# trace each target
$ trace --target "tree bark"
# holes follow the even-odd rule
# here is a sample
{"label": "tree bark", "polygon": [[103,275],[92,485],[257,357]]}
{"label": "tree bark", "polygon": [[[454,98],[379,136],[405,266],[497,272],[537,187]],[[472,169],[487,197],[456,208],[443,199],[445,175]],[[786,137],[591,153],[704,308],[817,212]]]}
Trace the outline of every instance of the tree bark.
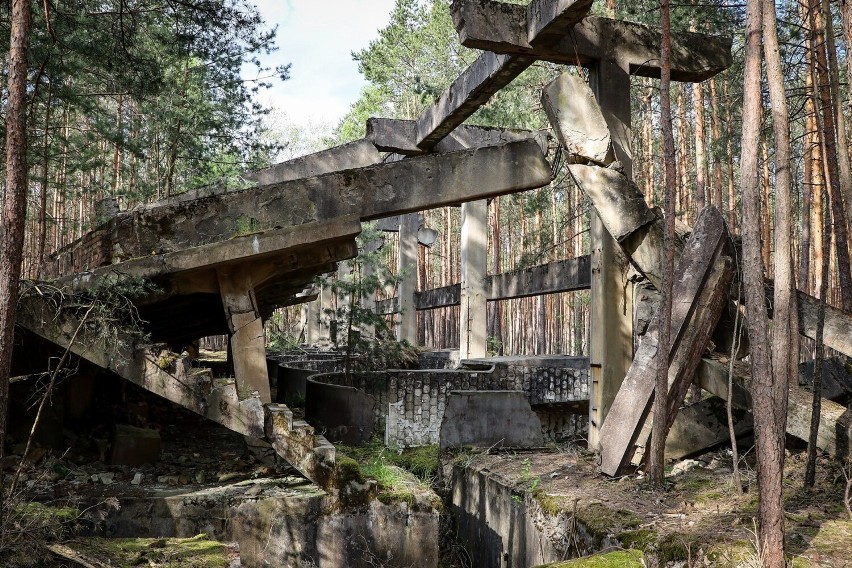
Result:
{"label": "tree bark", "polygon": [[[27,132],[26,128],[27,92],[27,66],[32,16],[30,0],[12,0],[8,79],[8,94],[6,104],[6,186],[2,204],[2,221],[0,225],[0,460],[5,456],[5,447],[9,397],[9,381],[21,270],[26,212],[27,184]],[[0,473],[0,487],[2,487],[2,473]],[[0,495],[0,504],[4,500]]]}
{"label": "tree bark", "polygon": [[[661,117],[665,179],[665,202],[664,267],[661,295],[659,337],[659,348],[662,353],[669,353],[671,342],[671,322],[674,263],[674,190],[677,171],[671,111],[670,81],[671,75],[671,28],[669,0],[662,0],[660,7],[662,35],[661,48],[661,81],[660,85]],[[668,389],[669,357],[662,356],[657,359],[656,377],[653,404],[654,417],[648,461],[648,474],[652,483],[661,485],[664,481],[664,458],[668,416]]]}
{"label": "tree bark", "polygon": [[848,226],[843,200],[840,175],[838,168],[839,153],[834,103],[832,97],[825,38],[826,29],[819,0],[812,0],[811,5],[812,26],[815,34],[815,60],[818,76],[818,97],[820,109],[821,127],[824,146],[824,163],[826,167],[833,226],[835,248],[837,255],[837,267],[843,311],[852,311],[852,273],[850,269],[850,258],[847,244]]}
{"label": "tree bark", "polygon": [[777,32],[777,25],[774,0],[763,0],[764,48],[775,139],[775,192],[774,267],[775,285],[773,298],[774,308],[772,335],[772,374],[754,373],[754,412],[758,469],[758,484],[760,488],[759,513],[763,551],[766,566],[785,567],[784,548],[784,515],[782,494],[788,388],[798,381],[799,347],[799,332],[795,277],[793,262],[793,219],[790,126]]}

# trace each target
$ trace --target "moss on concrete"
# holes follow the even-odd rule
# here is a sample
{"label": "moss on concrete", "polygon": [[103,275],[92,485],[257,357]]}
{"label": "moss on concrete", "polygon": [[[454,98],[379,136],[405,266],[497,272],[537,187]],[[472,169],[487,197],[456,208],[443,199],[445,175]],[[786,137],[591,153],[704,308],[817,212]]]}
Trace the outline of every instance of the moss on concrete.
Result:
{"label": "moss on concrete", "polygon": [[594,555],[582,558],[543,565],[535,568],[641,568],[645,566],[643,559],[643,555],[640,551],[632,550],[616,551]]}
{"label": "moss on concrete", "polygon": [[360,465],[356,460],[338,452],[335,462],[336,474],[336,479],[338,487],[343,487],[351,482],[355,482],[360,484],[365,482],[365,478]]}
{"label": "moss on concrete", "polygon": [[105,564],[122,568],[130,568],[143,565],[154,568],[225,568],[229,562],[227,551],[223,543],[209,539],[207,535],[201,534],[191,538],[167,538],[161,539],[139,538],[112,539],[104,538],[89,538],[72,544],[73,549],[89,557],[96,558]]}
{"label": "moss on concrete", "polygon": [[619,534],[627,530],[638,528],[642,520],[634,512],[623,509],[614,510],[600,503],[594,503],[589,505],[582,506],[577,509],[576,519],[594,537],[603,538],[610,534]]}

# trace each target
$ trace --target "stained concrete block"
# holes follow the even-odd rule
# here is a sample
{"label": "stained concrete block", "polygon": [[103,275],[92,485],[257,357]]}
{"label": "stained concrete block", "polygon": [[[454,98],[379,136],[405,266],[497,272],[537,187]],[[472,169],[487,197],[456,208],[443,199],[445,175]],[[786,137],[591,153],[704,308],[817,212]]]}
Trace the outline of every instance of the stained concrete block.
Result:
{"label": "stained concrete block", "polygon": [[514,447],[539,447],[543,445],[543,439],[540,420],[532,410],[525,392],[519,391],[452,391],[449,396],[440,431],[440,448],[446,448],[463,446],[486,447],[497,446]]}
{"label": "stained concrete block", "polygon": [[135,427],[127,425],[117,425],[112,443],[111,464],[116,465],[125,465],[137,467],[147,463],[155,463],[159,458],[161,447],[161,440],[159,432],[155,430]]}
{"label": "stained concrete block", "polygon": [[610,132],[599,105],[592,90],[582,77],[569,73],[564,73],[555,80],[546,86],[542,96],[542,103],[549,120],[554,126],[558,138],[575,160],[584,163],[590,162],[607,166],[614,161]]}

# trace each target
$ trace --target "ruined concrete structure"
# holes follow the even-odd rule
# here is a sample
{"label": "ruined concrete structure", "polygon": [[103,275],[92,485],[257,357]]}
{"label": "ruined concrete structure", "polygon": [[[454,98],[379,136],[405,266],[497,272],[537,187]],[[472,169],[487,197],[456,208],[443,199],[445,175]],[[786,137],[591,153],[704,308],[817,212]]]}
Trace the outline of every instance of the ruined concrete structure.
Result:
{"label": "ruined concrete structure", "polygon": [[[417,121],[369,119],[367,138],[246,175],[247,186],[236,189],[206,187],[116,214],[76,242],[52,255],[44,271],[67,294],[84,293],[122,278],[149,279],[157,288],[133,300],[153,345],[128,334],[118,342],[104,343],[79,310],[59,307],[47,294],[27,294],[19,315],[27,340],[37,336],[241,434],[268,442],[286,460],[333,497],[361,492],[368,500],[372,488],[353,485],[337,467],[334,446],[314,427],[320,423],[332,429],[363,421],[357,436],[372,435],[380,423],[389,444],[436,443],[451,390],[505,390],[525,393],[532,405],[563,402],[587,413],[590,446],[603,450],[603,471],[614,475],[640,460],[652,418],[649,414],[656,357],[655,322],[634,354],[632,286],[626,281],[628,263],[656,288],[661,282],[662,220],[631,183],[630,75],[659,76],[659,32],[646,26],[587,16],[590,0],[533,0],[527,7],[484,0],[456,0],[452,13],[463,45],[485,51]],[[399,311],[398,338],[413,341],[417,309],[461,305],[461,358],[484,357],[487,301],[568,290],[591,289],[590,361],[562,371],[519,371],[510,364],[477,370],[315,376],[314,371],[327,371],[319,357],[287,385],[278,370],[278,400],[273,401],[262,322],[277,307],[316,300],[313,277],[334,271],[338,262],[355,256],[362,221],[393,218],[389,229],[399,231],[401,265],[415,264],[420,210],[462,203],[461,283],[442,289],[416,292],[416,277],[400,282],[396,301],[377,306],[377,311]],[[595,207],[591,257],[556,262],[514,273],[487,276],[487,197],[542,187],[552,181],[545,134],[468,126],[461,122],[537,59],[586,68],[590,82],[566,73],[545,88],[543,102],[558,140],[572,156],[570,170]],[[726,286],[734,278],[729,237],[719,214],[709,209],[679,253],[677,296],[685,302],[673,319],[671,393],[675,412],[693,380],[718,397],[728,397],[720,362],[701,358],[729,300]],[[672,80],[702,81],[725,69],[731,61],[729,40],[698,34],[681,34],[673,39]],[[223,380],[185,357],[166,356],[202,336],[228,334],[233,378]],[[821,448],[847,455],[850,421],[840,408],[825,402]],[[851,356],[852,317],[837,310],[828,310],[825,345]],[[710,406],[697,418],[679,419],[673,429],[708,444],[715,441]],[[801,437],[809,419],[808,405],[795,385],[792,389],[789,432]],[[813,336],[813,299],[800,294],[802,334]],[[309,395],[308,421],[296,418],[285,403]],[[740,390],[735,405],[748,406],[747,392]],[[328,415],[332,402],[351,413]],[[326,393],[310,399],[310,390]]]}

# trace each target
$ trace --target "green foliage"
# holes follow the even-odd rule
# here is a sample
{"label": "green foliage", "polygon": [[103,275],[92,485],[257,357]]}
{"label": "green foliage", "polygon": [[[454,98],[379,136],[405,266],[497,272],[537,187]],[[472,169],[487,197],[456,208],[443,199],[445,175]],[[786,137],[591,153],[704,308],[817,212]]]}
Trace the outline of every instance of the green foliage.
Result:
{"label": "green foliage", "polygon": [[420,351],[405,341],[396,341],[384,316],[376,313],[372,308],[363,304],[363,299],[381,289],[395,286],[399,279],[385,271],[382,257],[384,253],[376,242],[379,237],[377,232],[367,224],[359,237],[359,256],[348,263],[349,273],[332,279],[318,278],[318,284],[330,290],[336,300],[336,307],[327,308],[324,315],[328,318],[331,339],[337,345],[346,349],[345,372],[394,368],[408,368],[419,363]]}
{"label": "green foliage", "polygon": [[74,536],[80,529],[80,511],[74,508],[49,506],[38,502],[22,502],[22,494],[5,499],[4,506],[5,515],[0,524],[0,565],[11,568],[45,566],[52,559],[43,547],[48,544]]}
{"label": "green foliage", "polygon": [[148,342],[148,336],[133,300],[158,292],[158,288],[147,279],[113,273],[104,277],[92,288],[72,292],[65,288],[58,288],[48,283],[31,281],[24,282],[20,296],[19,306],[26,310],[28,298],[39,296],[53,309],[57,320],[67,317],[76,322],[83,322],[82,333],[78,340],[104,351],[110,358],[129,351],[137,342]]}
{"label": "green foliage", "polygon": [[[379,498],[382,502],[387,503],[403,501],[413,505],[417,494],[430,491],[430,486],[435,477],[439,466],[438,457],[438,447],[434,445],[402,450],[386,447],[381,439],[375,438],[363,446],[338,446],[338,450],[343,452],[357,462],[364,477],[377,480],[379,488]],[[434,508],[441,508],[440,500],[434,499],[430,505]]]}

